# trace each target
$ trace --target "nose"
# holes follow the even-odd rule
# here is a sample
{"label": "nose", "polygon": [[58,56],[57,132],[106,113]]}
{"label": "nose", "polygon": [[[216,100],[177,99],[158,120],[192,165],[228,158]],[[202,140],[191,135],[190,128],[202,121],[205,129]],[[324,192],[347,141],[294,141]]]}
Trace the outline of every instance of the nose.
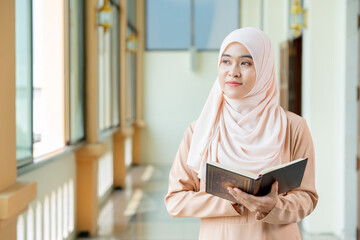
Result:
{"label": "nose", "polygon": [[233,64],[230,68],[229,73],[228,73],[230,77],[232,77],[237,78],[241,76],[240,68],[237,64]]}

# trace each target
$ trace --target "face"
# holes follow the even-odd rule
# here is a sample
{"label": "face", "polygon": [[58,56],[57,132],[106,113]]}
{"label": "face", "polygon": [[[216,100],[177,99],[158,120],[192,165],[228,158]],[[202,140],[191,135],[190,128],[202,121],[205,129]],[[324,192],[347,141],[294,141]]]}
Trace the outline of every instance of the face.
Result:
{"label": "face", "polygon": [[225,49],[221,57],[218,74],[220,85],[223,91],[226,96],[232,99],[240,99],[245,97],[250,91],[254,87],[256,78],[256,73],[253,59],[246,47],[239,43],[232,43]]}

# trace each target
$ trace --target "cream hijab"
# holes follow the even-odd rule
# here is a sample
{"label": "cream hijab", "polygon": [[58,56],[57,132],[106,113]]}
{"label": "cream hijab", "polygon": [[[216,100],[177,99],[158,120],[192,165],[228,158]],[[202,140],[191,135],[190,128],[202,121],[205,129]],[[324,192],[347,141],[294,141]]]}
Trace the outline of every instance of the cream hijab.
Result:
{"label": "cream hijab", "polygon": [[256,28],[241,28],[232,32],[223,40],[218,57],[218,67],[225,48],[231,43],[237,42],[243,44],[249,51],[254,61],[256,73],[255,87],[242,99],[238,100],[231,99],[224,95],[217,78],[213,87],[195,126],[189,151],[187,162],[190,168],[197,172],[200,179],[205,179],[206,162],[217,161],[227,166],[245,170],[256,173],[267,167],[280,164],[287,123],[285,112],[278,104],[279,93],[274,73],[274,57],[271,42],[266,34]]}

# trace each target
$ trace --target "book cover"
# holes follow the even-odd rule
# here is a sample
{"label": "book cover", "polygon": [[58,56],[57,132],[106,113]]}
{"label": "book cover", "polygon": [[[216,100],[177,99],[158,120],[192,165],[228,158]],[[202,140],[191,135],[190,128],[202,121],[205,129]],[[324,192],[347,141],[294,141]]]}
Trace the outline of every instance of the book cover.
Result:
{"label": "book cover", "polygon": [[237,170],[224,166],[219,163],[207,163],[206,172],[206,192],[225,199],[235,202],[235,199],[228,192],[227,187],[236,187],[248,193],[259,196],[266,195],[271,189],[272,184],[277,180],[279,184],[279,194],[300,187],[307,162],[307,158],[303,158],[288,163],[273,167],[264,170],[258,175],[242,170]]}

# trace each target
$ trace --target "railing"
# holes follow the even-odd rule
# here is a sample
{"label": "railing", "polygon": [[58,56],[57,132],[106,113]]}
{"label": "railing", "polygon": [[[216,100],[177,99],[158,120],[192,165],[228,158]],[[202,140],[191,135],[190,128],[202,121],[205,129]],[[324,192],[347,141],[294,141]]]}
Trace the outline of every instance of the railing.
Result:
{"label": "railing", "polygon": [[35,240],[41,239],[48,240],[52,239],[57,240],[70,239],[68,238],[74,230],[74,205],[75,207],[74,183],[73,179],[70,179],[47,194],[43,199],[39,199],[30,205],[27,211],[18,217],[17,230],[17,240]]}
{"label": "railing", "polygon": [[75,222],[76,200],[75,196],[76,184],[76,165],[75,156],[72,152],[68,155],[50,162],[45,165],[26,174],[18,177],[18,181],[33,181],[37,182],[37,199],[32,202],[27,210],[18,217],[17,228],[17,240],[69,240],[75,238]]}

